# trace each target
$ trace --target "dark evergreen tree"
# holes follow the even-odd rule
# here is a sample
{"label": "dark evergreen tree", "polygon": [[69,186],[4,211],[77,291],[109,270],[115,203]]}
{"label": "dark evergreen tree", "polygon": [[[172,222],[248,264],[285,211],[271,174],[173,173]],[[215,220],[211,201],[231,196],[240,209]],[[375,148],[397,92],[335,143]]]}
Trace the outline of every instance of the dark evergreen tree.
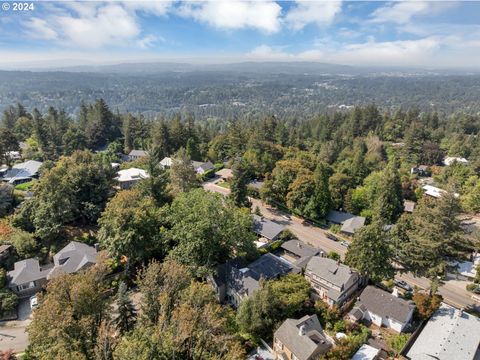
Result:
{"label": "dark evergreen tree", "polygon": [[117,315],[114,321],[118,329],[122,334],[131,330],[132,330],[135,324],[137,314],[134,306],[131,299],[129,298],[128,291],[126,284],[122,281],[118,286],[116,302],[117,311]]}
{"label": "dark evergreen tree", "polygon": [[239,207],[250,207],[250,202],[247,196],[247,185],[249,181],[249,171],[247,167],[245,162],[241,159],[236,159],[232,167],[233,177],[230,184],[230,189],[231,191],[229,196],[232,200],[235,205]]}

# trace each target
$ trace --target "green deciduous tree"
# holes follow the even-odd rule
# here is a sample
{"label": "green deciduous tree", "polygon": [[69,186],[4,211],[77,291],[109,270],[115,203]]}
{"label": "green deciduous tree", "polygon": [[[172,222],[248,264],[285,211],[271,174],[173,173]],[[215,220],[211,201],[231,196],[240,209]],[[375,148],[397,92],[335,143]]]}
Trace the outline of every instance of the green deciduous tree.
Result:
{"label": "green deciduous tree", "polygon": [[171,193],[174,195],[191,190],[199,186],[199,183],[196,177],[195,172],[191,163],[191,159],[186,153],[185,149],[182,148],[175,154],[172,160],[172,165],[170,169],[170,181]]}
{"label": "green deciduous tree", "polygon": [[226,260],[235,256],[244,256],[253,253],[255,236],[251,230],[253,225],[249,211],[239,209],[229,202],[225,202],[221,195],[207,192],[202,189],[197,189],[186,193],[182,193],[175,198],[170,209],[169,221],[172,225],[170,233],[170,237],[176,245],[170,254],[180,263],[199,268],[210,268],[216,264],[225,262]]}

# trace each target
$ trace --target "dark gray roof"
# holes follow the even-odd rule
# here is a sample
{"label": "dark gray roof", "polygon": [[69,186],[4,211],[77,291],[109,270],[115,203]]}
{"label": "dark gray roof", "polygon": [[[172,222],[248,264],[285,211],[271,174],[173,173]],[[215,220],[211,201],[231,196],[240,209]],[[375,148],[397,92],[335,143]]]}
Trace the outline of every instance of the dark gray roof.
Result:
{"label": "dark gray roof", "polygon": [[255,233],[267,239],[272,240],[276,238],[285,228],[285,226],[257,215],[255,213],[253,216],[254,223],[254,227],[253,229]]}
{"label": "dark gray roof", "polygon": [[14,270],[8,272],[7,276],[10,285],[14,285],[15,286],[42,279],[46,279],[48,274],[52,268],[53,264],[46,265],[41,267],[38,260],[33,258],[19,261],[14,264]]}
{"label": "dark gray roof", "polygon": [[318,255],[320,253],[320,249],[315,248],[305,244],[302,242],[298,240],[291,240],[284,242],[281,246],[281,248],[296,255],[301,258],[303,257],[312,256]]}
{"label": "dark gray roof", "polygon": [[349,234],[353,234],[359,229],[364,226],[366,219],[366,218],[358,216],[353,216],[355,217],[346,220],[343,224],[341,228],[341,231]]}
{"label": "dark gray roof", "polygon": [[143,150],[131,150],[131,152],[127,155],[131,156],[144,157],[148,156],[148,152]]}
{"label": "dark gray roof", "polygon": [[285,320],[275,333],[275,337],[300,360],[308,360],[314,355],[320,355],[326,353],[332,346],[325,335],[316,314],[311,316],[305,316],[300,319],[289,319]]}
{"label": "dark gray roof", "polygon": [[89,246],[83,243],[72,241],[54,256],[54,267],[48,277],[49,279],[60,274],[67,273],[74,273],[86,268],[96,263],[97,252],[94,247]]}
{"label": "dark gray roof", "polygon": [[327,214],[326,219],[327,221],[338,224],[342,224],[347,220],[355,217],[355,215],[346,212],[336,211],[331,211]]}
{"label": "dark gray roof", "polygon": [[249,296],[256,290],[259,288],[259,281],[262,279],[267,280],[276,279],[291,272],[300,272],[300,269],[294,266],[281,258],[270,253],[269,252],[247,266],[242,267],[242,262],[230,263],[227,269],[227,278],[228,286],[240,294],[245,294]]}
{"label": "dark gray roof", "polygon": [[396,320],[403,324],[409,320],[410,313],[414,306],[407,301],[378,288],[371,286],[367,286],[362,292],[356,305],[356,307],[362,305],[370,312],[378,315],[382,317],[388,317]]}
{"label": "dark gray roof", "polygon": [[[351,268],[334,260],[325,257],[313,256],[308,263],[306,270],[310,272],[318,277],[327,281],[342,289],[347,289],[355,283],[359,281],[359,274],[351,269]],[[330,289],[328,296],[332,299],[336,300],[342,294],[334,289]]]}

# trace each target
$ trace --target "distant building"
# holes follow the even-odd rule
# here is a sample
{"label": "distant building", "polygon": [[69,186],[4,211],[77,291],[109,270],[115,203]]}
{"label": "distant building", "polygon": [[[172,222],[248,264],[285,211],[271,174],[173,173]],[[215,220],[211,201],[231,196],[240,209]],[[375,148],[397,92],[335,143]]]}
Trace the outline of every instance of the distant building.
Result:
{"label": "distant building", "polygon": [[242,299],[249,297],[260,287],[260,279],[264,280],[277,279],[291,272],[298,273],[301,271],[285,260],[268,252],[255,261],[247,265],[243,261],[235,260],[230,261],[217,267],[216,274],[209,279],[217,295],[218,301],[222,303],[226,302],[235,307],[239,306]]}
{"label": "distant building", "polygon": [[128,159],[129,161],[133,161],[138,160],[144,158],[148,156],[148,152],[143,150],[131,150],[131,151],[128,155]]}
{"label": "distant building", "polygon": [[458,163],[464,165],[468,165],[468,160],[462,157],[445,157],[445,159],[443,161],[444,165],[449,166],[455,163]]}
{"label": "distant building", "polygon": [[254,214],[253,217],[253,231],[260,237],[268,240],[269,241],[273,241],[277,240],[280,234],[285,230],[285,226],[271,220],[265,218],[261,216]]}
{"label": "distant building", "polygon": [[2,179],[1,180],[9,183],[13,185],[17,185],[23,183],[31,181],[35,178],[38,178],[39,174],[39,170],[43,163],[38,161],[33,160],[29,160],[23,163],[15,164],[11,169],[7,170]]}
{"label": "distant building", "polygon": [[315,360],[326,353],[332,346],[331,340],[326,336],[316,315],[308,316],[308,315],[298,319],[286,319],[274,334],[273,348],[275,353],[275,360]]}
{"label": "distant building", "polygon": [[215,166],[210,161],[206,162],[192,161],[192,164],[196,173],[199,174],[203,174],[207,172],[215,169]]}
{"label": "distant building", "polygon": [[305,277],[311,285],[314,292],[314,296],[321,299],[331,306],[335,305],[340,306],[357,290],[361,282],[361,276],[349,267],[334,260],[323,257],[315,256],[310,259],[307,265],[305,272]]}
{"label": "distant building", "polygon": [[360,295],[354,307],[349,314],[350,321],[363,321],[371,322],[378,326],[382,326],[393,330],[400,333],[405,330],[412,318],[415,307],[412,302],[407,301],[373,286],[367,286]]}
{"label": "distant building", "polygon": [[[421,188],[424,190],[424,194],[434,198],[441,198],[442,195],[447,193],[447,191],[431,185],[425,185]],[[454,193],[455,197],[458,197],[459,195],[458,193]]]}
{"label": "distant building", "polygon": [[232,169],[223,168],[215,173],[215,175],[219,177],[225,181],[228,181],[232,179],[233,177],[233,173]]}
{"label": "distant building", "polygon": [[173,161],[171,157],[165,157],[160,161],[160,165],[163,169],[170,168],[172,165],[172,161]]}
{"label": "distant building", "polygon": [[121,170],[117,172],[117,177],[114,179],[118,182],[120,189],[128,189],[137,184],[140,180],[145,179],[149,177],[148,173],[145,170],[136,168],[128,168],[130,169]]}
{"label": "distant building", "polygon": [[474,316],[446,304],[442,303],[441,307],[433,314],[404,357],[410,360],[427,360],[431,359],[442,360],[475,360],[480,359],[480,319]]}
{"label": "distant building", "polygon": [[421,166],[411,168],[411,174],[415,174],[419,176],[425,177],[430,176],[430,174],[429,167],[426,165],[419,165]]}
{"label": "distant building", "polygon": [[359,229],[364,226],[366,219],[365,217],[357,216],[346,212],[336,211],[331,211],[327,214],[326,219],[327,221],[334,224],[341,225],[341,232],[348,235],[352,235]]}

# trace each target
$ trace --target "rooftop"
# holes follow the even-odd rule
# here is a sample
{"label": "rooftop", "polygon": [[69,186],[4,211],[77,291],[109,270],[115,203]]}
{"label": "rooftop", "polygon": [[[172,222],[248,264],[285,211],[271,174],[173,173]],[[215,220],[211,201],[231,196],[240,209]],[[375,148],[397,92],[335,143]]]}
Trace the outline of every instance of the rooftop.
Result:
{"label": "rooftop", "polygon": [[30,178],[38,175],[38,172],[43,163],[38,161],[33,160],[29,160],[23,163],[16,164],[10,169],[6,173],[4,177],[4,181],[12,182],[16,180]]}
{"label": "rooftop", "polygon": [[116,180],[120,182],[127,182],[137,180],[144,179],[149,177],[148,173],[145,170],[136,168],[128,168],[130,169],[121,170],[117,172],[117,175]]}
{"label": "rooftop", "polygon": [[333,223],[342,225],[341,230],[343,232],[351,234],[354,234],[357,229],[361,228],[364,224],[366,220],[364,217],[358,216],[347,212],[337,211],[331,211],[326,215],[326,220]]}
{"label": "rooftop", "polygon": [[216,167],[209,161],[206,162],[192,161],[192,164],[195,169],[195,170],[200,169],[201,169],[204,171],[206,171],[214,169]]}
{"label": "rooftop", "polygon": [[433,359],[442,360],[451,360],[455,359],[470,360],[476,359],[476,355],[480,342],[480,319],[476,317],[446,304],[442,303],[441,307],[434,313],[406,355],[407,358],[413,360],[429,360]]}
{"label": "rooftop", "polygon": [[298,240],[291,240],[284,242],[281,246],[281,248],[289,252],[294,254],[300,258],[308,256],[314,256],[319,254],[320,253],[320,249],[319,249],[309,246]]}
{"label": "rooftop", "polygon": [[129,156],[144,157],[148,156],[148,152],[144,150],[137,150],[133,149],[135,150],[130,150],[132,151],[128,154]]}
{"label": "rooftop", "polygon": [[71,241],[70,243],[57,253],[54,257],[54,267],[51,271],[48,276],[49,279],[62,273],[74,273],[96,263],[97,253],[95,248],[86,244],[74,241]]}
{"label": "rooftop", "polygon": [[417,204],[413,201],[405,200],[404,203],[404,211],[407,212],[412,213],[416,205]]}
{"label": "rooftop", "polygon": [[253,216],[254,226],[253,231],[258,235],[270,240],[274,240],[285,228],[285,226],[255,214]]}
{"label": "rooftop", "polygon": [[375,348],[367,344],[363,344],[360,348],[355,354],[352,358],[351,360],[374,360],[378,355],[380,351],[380,349]]}
{"label": "rooftop", "polygon": [[46,278],[51,269],[53,265],[51,264],[44,266],[40,266],[39,261],[33,258],[25,259],[26,260],[19,261],[14,264],[14,270],[8,272],[7,275],[10,284],[15,285],[19,285],[38,280]]}
{"label": "rooftop", "polygon": [[326,337],[320,324],[317,315],[310,316],[305,316],[300,319],[289,319],[285,320],[275,333],[274,336],[300,360],[308,360],[314,355],[318,355],[326,353],[332,346]]}
{"label": "rooftop", "polygon": [[355,305],[356,308],[362,305],[369,311],[382,317],[387,317],[392,318],[402,323],[409,321],[411,311],[415,306],[407,301],[378,288],[371,286],[367,286],[360,295],[359,300]]}

